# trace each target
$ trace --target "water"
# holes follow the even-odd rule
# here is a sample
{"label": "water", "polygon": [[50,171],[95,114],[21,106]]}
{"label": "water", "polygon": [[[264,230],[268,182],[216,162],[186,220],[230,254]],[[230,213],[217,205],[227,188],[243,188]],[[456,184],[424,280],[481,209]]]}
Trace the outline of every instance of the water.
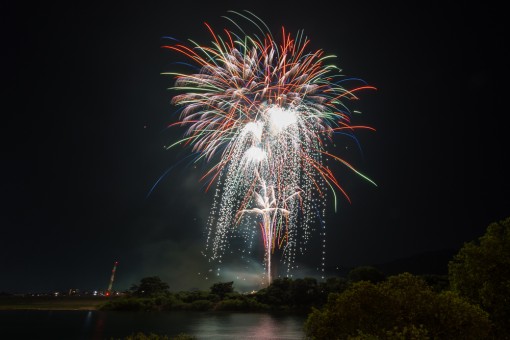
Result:
{"label": "water", "polygon": [[152,333],[162,335],[175,336],[180,333],[185,333],[195,336],[198,340],[205,339],[247,339],[254,340],[279,339],[292,340],[305,338],[302,329],[305,320],[304,316],[249,313],[197,312],[162,312],[158,313],[140,312],[69,311],[68,311],[0,311],[0,339],[44,339],[87,340],[120,339],[137,332]]}

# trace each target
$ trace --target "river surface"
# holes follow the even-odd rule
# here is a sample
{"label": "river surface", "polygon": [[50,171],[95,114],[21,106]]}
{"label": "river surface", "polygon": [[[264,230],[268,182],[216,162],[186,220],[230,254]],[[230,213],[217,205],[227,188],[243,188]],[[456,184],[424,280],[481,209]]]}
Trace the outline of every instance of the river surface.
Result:
{"label": "river surface", "polygon": [[173,337],[183,332],[195,336],[197,340],[206,339],[234,339],[238,340],[247,339],[253,340],[278,339],[287,340],[304,339],[303,326],[305,316],[256,313],[200,312],[184,312],[178,311],[153,313],[149,312],[76,311],[10,310],[12,311],[0,311],[0,339],[26,339],[103,340],[120,339],[138,332],[151,333]]}

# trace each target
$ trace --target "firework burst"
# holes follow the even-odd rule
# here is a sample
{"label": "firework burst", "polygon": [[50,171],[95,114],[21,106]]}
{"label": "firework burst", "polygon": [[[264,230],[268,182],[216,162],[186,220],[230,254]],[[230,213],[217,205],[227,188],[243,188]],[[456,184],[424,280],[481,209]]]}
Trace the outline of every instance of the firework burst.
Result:
{"label": "firework burst", "polygon": [[[198,68],[192,73],[163,73],[176,77],[174,88],[182,93],[173,97],[172,102],[181,108],[179,121],[173,124],[187,127],[185,137],[170,146],[185,144],[198,154],[194,162],[204,159],[212,164],[201,180],[208,181],[208,190],[212,183],[218,183],[208,224],[207,247],[211,261],[220,262],[229,247],[231,237],[242,237],[249,249],[259,228],[263,241],[267,281],[271,283],[271,258],[276,250],[280,251],[288,276],[293,268],[297,253],[304,251],[314,225],[322,222],[321,234],[325,239],[324,220],[327,191],[340,191],[348,199],[334,174],[323,162],[326,157],[340,162],[366,179],[370,180],[353,168],[348,162],[326,150],[326,144],[336,132],[352,134],[355,129],[371,127],[353,126],[350,121],[351,113],[344,102],[357,99],[356,91],[374,88],[358,79],[354,80],[360,85],[347,90],[343,85],[348,82],[341,76],[337,67],[328,63],[333,56],[325,55],[322,50],[308,51],[309,41],[300,30],[294,38],[282,28],[280,41],[275,40],[266,25],[252,13],[232,13],[249,21],[260,33],[248,35],[232,20],[240,33],[224,29],[221,36],[206,24],[213,39],[210,46],[202,46],[192,41],[188,44],[176,43],[162,47],[182,53]],[[325,248],[323,244],[322,261],[324,266]]]}

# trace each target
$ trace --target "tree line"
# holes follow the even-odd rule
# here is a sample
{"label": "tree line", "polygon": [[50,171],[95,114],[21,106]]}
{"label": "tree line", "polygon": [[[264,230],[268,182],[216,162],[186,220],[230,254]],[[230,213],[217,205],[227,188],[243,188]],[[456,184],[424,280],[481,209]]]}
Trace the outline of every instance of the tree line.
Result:
{"label": "tree line", "polygon": [[186,291],[174,293],[169,291],[169,285],[156,276],[144,278],[130,289],[125,297],[112,299],[101,307],[105,310],[216,310],[241,311],[280,311],[308,313],[304,328],[308,339],[347,339],[351,340],[398,339],[424,340],[429,339],[510,339],[510,218],[490,224],[482,237],[464,245],[448,264],[448,275],[415,275],[404,273],[387,277],[375,268],[368,266],[353,268],[346,277],[332,277],[320,283],[315,278],[277,278],[267,287],[251,294],[241,294],[234,291],[234,281],[214,283],[207,291]]}

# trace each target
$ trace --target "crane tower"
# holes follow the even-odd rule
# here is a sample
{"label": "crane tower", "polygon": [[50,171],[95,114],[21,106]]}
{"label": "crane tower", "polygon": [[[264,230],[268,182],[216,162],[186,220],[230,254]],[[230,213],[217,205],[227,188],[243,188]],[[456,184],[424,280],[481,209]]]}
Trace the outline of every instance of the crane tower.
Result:
{"label": "crane tower", "polygon": [[112,288],[115,275],[116,270],[118,263],[118,261],[115,261],[114,264],[112,271],[112,272],[108,288],[106,294],[106,296],[110,296],[112,292]]}

